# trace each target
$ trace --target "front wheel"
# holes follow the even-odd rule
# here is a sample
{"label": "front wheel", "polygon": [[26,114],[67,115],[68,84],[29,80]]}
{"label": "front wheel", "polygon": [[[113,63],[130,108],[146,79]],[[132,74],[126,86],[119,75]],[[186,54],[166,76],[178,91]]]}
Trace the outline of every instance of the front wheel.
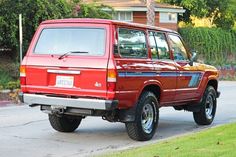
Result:
{"label": "front wheel", "polygon": [[201,107],[199,112],[193,112],[193,116],[195,121],[198,125],[209,125],[213,122],[215,115],[216,111],[217,101],[216,99],[217,95],[215,90],[212,86],[208,86],[205,91],[202,99],[201,104],[200,102]]}
{"label": "front wheel", "polygon": [[139,100],[137,105],[135,118],[135,122],[127,122],[126,125],[126,129],[129,136],[131,138],[135,140],[142,141],[146,141],[151,139],[155,133],[158,123],[159,116],[158,103],[158,102],[155,96],[152,92],[144,92],[141,96]]}
{"label": "front wheel", "polygon": [[49,115],[49,120],[52,127],[56,130],[60,132],[72,132],[76,130],[80,124],[80,123],[82,119],[82,117],[75,117],[62,115],[50,114]]}

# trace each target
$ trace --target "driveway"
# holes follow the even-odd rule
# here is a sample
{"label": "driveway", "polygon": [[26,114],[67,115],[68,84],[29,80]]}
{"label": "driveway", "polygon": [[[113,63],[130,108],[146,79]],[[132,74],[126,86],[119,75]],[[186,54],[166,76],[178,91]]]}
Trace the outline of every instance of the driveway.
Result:
{"label": "driveway", "polygon": [[235,100],[236,94],[236,82],[232,82],[222,81],[220,85],[221,96],[218,100],[218,106],[215,120],[212,126],[208,126],[200,127],[195,124],[193,120],[192,113],[183,111],[176,111],[172,108],[160,108],[160,123],[157,132],[152,140],[147,142],[137,142],[130,139],[127,134],[125,129],[125,125],[121,123],[111,123],[104,121],[99,117],[89,117],[83,120],[79,128],[73,133],[60,133],[53,130],[48,122],[47,115],[39,111],[38,107],[34,108],[30,108],[27,106],[13,106],[0,108],[0,157],[68,157],[89,156],[108,151],[133,147],[158,141],[171,137],[198,131],[205,128],[236,121],[236,104]]}

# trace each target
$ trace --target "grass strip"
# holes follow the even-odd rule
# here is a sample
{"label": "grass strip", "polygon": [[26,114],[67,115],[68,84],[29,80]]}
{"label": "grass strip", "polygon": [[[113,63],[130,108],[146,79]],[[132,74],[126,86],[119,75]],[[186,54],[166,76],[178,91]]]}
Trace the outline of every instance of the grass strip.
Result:
{"label": "grass strip", "polygon": [[229,124],[214,128],[211,128],[197,133],[193,133],[193,134],[164,141],[154,144],[148,145],[143,147],[135,148],[123,151],[115,152],[107,154],[101,156],[110,157],[220,157],[232,157],[236,156],[236,123],[232,123],[234,124]]}

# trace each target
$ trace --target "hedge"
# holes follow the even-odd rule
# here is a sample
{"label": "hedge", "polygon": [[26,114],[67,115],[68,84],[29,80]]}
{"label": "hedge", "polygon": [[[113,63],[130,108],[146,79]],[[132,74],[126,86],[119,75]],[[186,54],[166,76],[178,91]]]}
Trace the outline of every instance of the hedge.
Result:
{"label": "hedge", "polygon": [[180,27],[179,32],[191,50],[192,49],[197,50],[199,55],[203,58],[206,63],[209,63],[217,65],[228,64],[236,64],[236,31],[234,30],[225,30],[218,28],[207,28],[199,27],[197,28],[187,27],[185,28],[181,28]]}

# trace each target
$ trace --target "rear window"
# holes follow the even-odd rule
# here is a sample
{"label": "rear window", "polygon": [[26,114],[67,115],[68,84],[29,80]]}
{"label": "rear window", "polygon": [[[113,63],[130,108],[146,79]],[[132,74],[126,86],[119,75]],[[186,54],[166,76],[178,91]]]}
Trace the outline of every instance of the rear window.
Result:
{"label": "rear window", "polygon": [[73,55],[77,55],[96,56],[100,56],[104,55],[105,51],[105,29],[99,28],[46,28],[48,29],[43,29],[34,50],[35,55],[36,54],[54,54],[59,55],[64,54],[68,52],[79,51],[84,52],[88,52],[86,53],[82,53],[70,54]]}

